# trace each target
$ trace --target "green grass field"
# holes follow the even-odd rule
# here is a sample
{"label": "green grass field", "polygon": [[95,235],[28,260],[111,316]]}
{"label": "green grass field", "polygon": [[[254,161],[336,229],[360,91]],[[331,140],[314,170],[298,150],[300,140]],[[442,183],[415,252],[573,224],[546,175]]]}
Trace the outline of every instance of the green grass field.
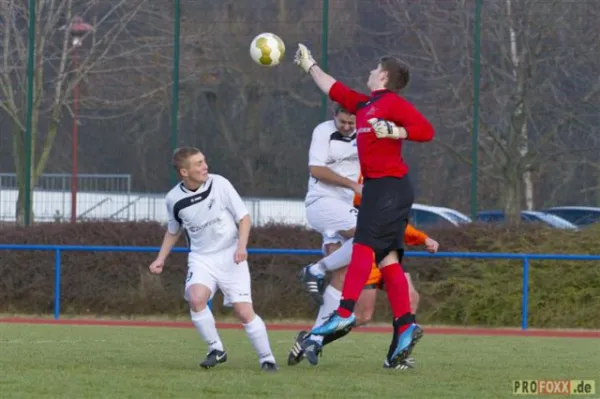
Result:
{"label": "green grass field", "polygon": [[228,351],[229,362],[211,370],[199,369],[198,364],[206,349],[194,329],[125,327],[22,325],[0,324],[0,398],[179,398],[388,398],[399,397],[422,398],[514,398],[511,389],[513,379],[583,379],[600,381],[600,342],[596,339],[541,338],[523,337],[425,336],[415,351],[418,369],[407,372],[382,369],[382,361],[390,339],[387,334],[355,333],[327,347],[319,365],[313,368],[306,362],[290,368],[286,363],[287,352],[292,343],[295,332],[270,331],[271,342],[281,369],[278,373],[269,374],[260,372],[258,362],[243,330],[222,330],[221,334]]}

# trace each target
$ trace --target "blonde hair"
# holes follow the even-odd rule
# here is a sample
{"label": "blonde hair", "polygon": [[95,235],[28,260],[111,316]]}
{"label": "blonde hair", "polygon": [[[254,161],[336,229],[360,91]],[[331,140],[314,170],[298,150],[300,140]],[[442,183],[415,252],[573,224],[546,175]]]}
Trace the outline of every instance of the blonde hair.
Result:
{"label": "blonde hair", "polygon": [[194,147],[181,147],[174,150],[171,162],[172,166],[179,175],[181,169],[187,167],[187,162],[190,157],[197,154],[202,152],[198,148]]}

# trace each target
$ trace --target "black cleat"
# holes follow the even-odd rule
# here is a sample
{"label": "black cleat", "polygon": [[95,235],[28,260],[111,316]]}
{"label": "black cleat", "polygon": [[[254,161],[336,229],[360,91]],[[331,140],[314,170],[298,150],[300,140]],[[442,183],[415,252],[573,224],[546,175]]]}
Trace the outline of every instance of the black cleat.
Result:
{"label": "black cleat", "polygon": [[297,335],[293,346],[288,354],[288,366],[292,366],[296,365],[302,361],[304,352],[302,348],[303,341],[310,335],[307,331],[300,331]]}
{"label": "black cleat", "polygon": [[227,361],[227,355],[225,351],[220,351],[215,349],[208,353],[207,357],[204,361],[200,363],[200,366],[206,369],[212,368],[216,366],[218,364],[223,363]]}
{"label": "black cleat", "polygon": [[275,372],[279,370],[278,366],[273,362],[266,361],[261,364],[261,370],[267,372]]}
{"label": "black cleat", "polygon": [[317,303],[320,307],[323,303],[322,293],[324,282],[324,275],[316,275],[310,272],[311,264],[301,269],[298,274],[299,279],[306,290],[309,294]]}
{"label": "black cleat", "polygon": [[322,357],[322,345],[314,340],[305,340],[302,345],[302,349],[304,353],[304,356],[308,361],[311,365],[316,366],[318,363],[318,359],[321,354]]}

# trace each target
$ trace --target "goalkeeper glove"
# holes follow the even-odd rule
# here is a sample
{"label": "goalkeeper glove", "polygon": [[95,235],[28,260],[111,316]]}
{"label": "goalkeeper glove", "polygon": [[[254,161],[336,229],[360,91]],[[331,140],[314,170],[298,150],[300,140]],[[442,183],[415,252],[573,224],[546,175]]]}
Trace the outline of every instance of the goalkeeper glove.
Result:
{"label": "goalkeeper glove", "polygon": [[376,118],[372,118],[367,121],[372,127],[376,135],[379,139],[387,138],[396,140],[401,139],[407,139],[407,131],[402,127],[398,127],[392,122],[381,119]]}
{"label": "goalkeeper glove", "polygon": [[314,59],[311,54],[310,50],[303,44],[299,43],[294,59],[294,62],[299,65],[307,74],[312,66],[318,65]]}

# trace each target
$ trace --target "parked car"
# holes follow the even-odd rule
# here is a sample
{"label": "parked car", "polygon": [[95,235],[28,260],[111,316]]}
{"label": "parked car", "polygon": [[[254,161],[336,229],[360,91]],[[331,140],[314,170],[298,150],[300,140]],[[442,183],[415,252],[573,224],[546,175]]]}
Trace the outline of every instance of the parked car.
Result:
{"label": "parked car", "polygon": [[418,228],[445,227],[457,227],[463,224],[471,223],[473,221],[469,217],[456,210],[449,208],[434,206],[419,204],[414,203],[412,207],[409,216],[411,224]]}
{"label": "parked car", "polygon": [[586,226],[600,221],[600,207],[569,206],[561,206],[557,207],[553,207],[544,209],[540,211],[555,215],[564,219],[578,226]]}
{"label": "parked car", "polygon": [[[538,211],[521,211],[521,221],[542,223],[554,228],[565,229],[571,229],[576,230],[577,226],[570,222],[558,216]],[[505,220],[505,215],[503,211],[480,211],[477,216],[477,221],[489,223],[503,223]]]}

